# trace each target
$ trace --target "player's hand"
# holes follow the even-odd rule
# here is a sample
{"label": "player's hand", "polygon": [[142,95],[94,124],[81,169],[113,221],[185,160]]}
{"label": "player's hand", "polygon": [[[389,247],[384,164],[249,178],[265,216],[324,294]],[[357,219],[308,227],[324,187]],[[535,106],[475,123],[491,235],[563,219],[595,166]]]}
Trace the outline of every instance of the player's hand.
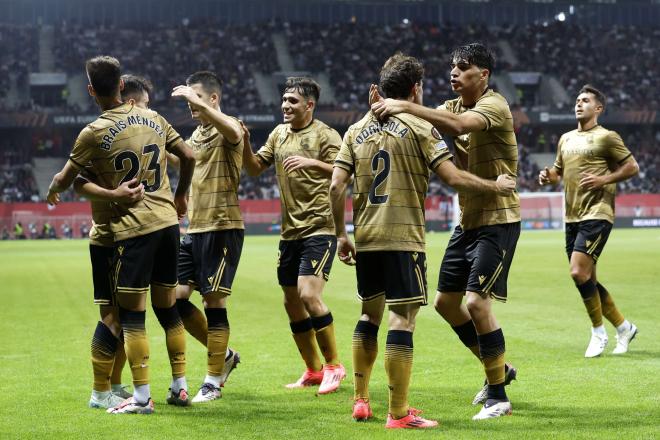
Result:
{"label": "player's hand", "polygon": [[130,204],[134,203],[143,199],[145,192],[144,185],[134,178],[132,180],[122,183],[119,187],[112,191],[114,201],[120,203],[125,203]]}
{"label": "player's hand", "polygon": [[350,240],[347,235],[341,235],[337,237],[337,255],[340,261],[345,264],[353,267],[356,263],[355,258],[356,252],[354,244]]}
{"label": "player's hand", "polygon": [[377,118],[382,120],[389,116],[404,112],[405,110],[405,102],[400,100],[388,99],[382,99],[371,105],[371,109],[377,117]]}
{"label": "player's hand", "polygon": [[187,212],[187,206],[188,202],[187,195],[175,195],[174,198],[174,203],[176,208],[178,219],[180,220],[185,217],[185,216]]}
{"label": "player's hand", "polygon": [[58,192],[56,192],[49,190],[49,191],[46,198],[48,203],[53,206],[59,204],[60,200],[60,196]]}
{"label": "player's hand", "polygon": [[369,105],[370,107],[377,102],[380,102],[384,100],[380,94],[378,90],[378,86],[374,84],[371,84],[369,92]]}
{"label": "player's hand", "polygon": [[547,166],[543,169],[539,173],[538,181],[541,186],[546,185],[550,183],[550,172]]}
{"label": "player's hand", "polygon": [[587,190],[596,190],[602,188],[606,184],[604,180],[603,176],[600,176],[588,173],[583,173],[579,185],[580,187]]}
{"label": "player's hand", "polygon": [[287,173],[291,173],[296,170],[304,168],[309,168],[313,167],[317,162],[313,159],[301,156],[289,156],[282,163],[284,168]]}
{"label": "player's hand", "polygon": [[181,97],[185,98],[188,102],[194,106],[201,107],[205,106],[205,104],[197,94],[191,87],[183,85],[179,85],[174,88],[171,94],[172,97]]}
{"label": "player's hand", "polygon": [[512,194],[515,189],[516,185],[516,181],[507,174],[499,175],[496,181],[497,193],[500,195],[506,196]]}

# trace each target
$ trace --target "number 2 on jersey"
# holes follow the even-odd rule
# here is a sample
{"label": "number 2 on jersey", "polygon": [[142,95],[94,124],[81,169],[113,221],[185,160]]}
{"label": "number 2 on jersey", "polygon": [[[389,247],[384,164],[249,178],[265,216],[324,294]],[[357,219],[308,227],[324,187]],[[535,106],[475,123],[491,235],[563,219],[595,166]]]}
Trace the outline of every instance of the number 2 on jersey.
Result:
{"label": "number 2 on jersey", "polygon": [[[150,144],[143,147],[142,151],[142,155],[151,155],[146,171],[154,171],[153,183],[149,184],[148,179],[141,182],[145,188],[145,192],[154,192],[160,187],[161,181],[161,170],[159,162],[160,151],[157,144]],[[117,172],[126,170],[124,162],[128,160],[129,164],[128,171],[119,184],[120,185],[135,178],[140,170],[140,159],[134,151],[126,150],[118,154],[115,158],[114,165]]]}
{"label": "number 2 on jersey", "polygon": [[[382,204],[387,202],[388,198],[388,194],[377,194],[376,192],[378,188],[387,178],[390,172],[390,156],[388,152],[384,150],[379,150],[373,157],[371,163],[372,170],[375,176],[370,189],[368,197],[371,204]],[[382,160],[383,166],[382,170],[378,172],[381,160]]]}

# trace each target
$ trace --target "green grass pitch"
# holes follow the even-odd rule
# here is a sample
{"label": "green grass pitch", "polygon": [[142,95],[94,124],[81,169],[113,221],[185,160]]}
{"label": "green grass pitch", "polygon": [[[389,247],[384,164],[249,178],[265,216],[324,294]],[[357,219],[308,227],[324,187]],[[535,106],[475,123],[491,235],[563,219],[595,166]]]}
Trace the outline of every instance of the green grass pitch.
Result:
{"label": "green grass pitch", "polygon": [[[522,232],[509,278],[509,303],[494,306],[506,337],[507,359],[519,369],[519,379],[507,388],[514,410],[512,417],[479,422],[470,420],[478,409],[469,404],[482,383],[484,372],[430,305],[422,310],[418,318],[410,402],[441,423],[433,432],[386,432],[384,426],[387,404],[387,389],[383,363],[385,325],[379,334],[380,350],[371,383],[374,420],[366,424],[351,421],[352,378],[350,340],[359,313],[353,270],[336,261],[324,296],[335,317],[340,355],[350,375],[337,393],[316,398],[314,389],[288,391],[282,385],[295,380],[304,369],[289,331],[275,272],[277,237],[247,236],[230,303],[231,346],[239,350],[243,361],[232,375],[219,401],[184,409],[165,405],[169,371],[163,333],[151,311],[146,315],[151,346],[151,384],[157,412],[150,416],[113,416],[86,407],[91,388],[90,339],[99,313],[92,302],[90,266],[86,241],[0,242],[0,275],[2,295],[0,318],[0,438],[243,438],[332,439],[377,438],[483,438],[492,439],[545,438],[660,438],[660,306],[660,229],[613,231],[598,266],[600,280],[610,291],[621,311],[641,329],[628,354],[619,357],[609,354],[614,347],[614,328],[606,323],[610,339],[605,357],[584,360],[590,324],[578,293],[570,281],[561,232]],[[432,302],[440,263],[449,234],[428,235],[428,276]],[[188,340],[188,380],[193,394],[205,372],[205,350],[190,336]],[[130,382],[130,372],[126,368],[123,381]]]}

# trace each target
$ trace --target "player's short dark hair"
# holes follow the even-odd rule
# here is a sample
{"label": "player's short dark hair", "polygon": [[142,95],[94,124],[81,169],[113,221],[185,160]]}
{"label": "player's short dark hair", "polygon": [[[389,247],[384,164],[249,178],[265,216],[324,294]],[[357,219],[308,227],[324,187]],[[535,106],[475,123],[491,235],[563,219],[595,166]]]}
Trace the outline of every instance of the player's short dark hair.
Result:
{"label": "player's short dark hair", "polygon": [[466,45],[460,46],[454,49],[451,55],[451,64],[457,59],[467,61],[470,65],[474,65],[478,67],[488,69],[491,77],[495,66],[495,59],[493,54],[487,47],[480,43],[472,43]]}
{"label": "player's short dark hair", "polygon": [[405,55],[398,51],[386,61],[381,69],[379,83],[380,87],[387,98],[404,99],[409,97],[414,86],[422,80],[424,76],[424,68],[420,61],[414,57]]}
{"label": "player's short dark hair", "polygon": [[131,98],[135,99],[139,97],[142,93],[146,92],[150,96],[152,93],[153,87],[150,81],[145,78],[135,75],[129,74],[120,76],[124,83],[124,87],[121,93],[122,100],[126,100]]}
{"label": "player's short dark hair", "polygon": [[121,73],[121,67],[119,62],[116,58],[109,56],[97,56],[86,61],[85,67],[90,83],[98,96],[105,97],[112,97],[119,89]]}
{"label": "player's short dark hair", "polygon": [[290,91],[295,91],[308,100],[312,98],[315,102],[319,102],[321,86],[316,81],[308,77],[288,77],[285,84],[284,89],[285,92]]}
{"label": "player's short dark hair", "polygon": [[210,71],[198,71],[189,76],[186,80],[186,84],[189,86],[196,84],[200,84],[205,92],[209,94],[215,93],[221,95],[222,90],[223,82],[216,74]]}
{"label": "player's short dark hair", "polygon": [[607,98],[605,94],[598,89],[593,86],[589,84],[585,84],[580,90],[578,94],[587,93],[593,94],[598,102],[603,106],[603,110],[605,107]]}

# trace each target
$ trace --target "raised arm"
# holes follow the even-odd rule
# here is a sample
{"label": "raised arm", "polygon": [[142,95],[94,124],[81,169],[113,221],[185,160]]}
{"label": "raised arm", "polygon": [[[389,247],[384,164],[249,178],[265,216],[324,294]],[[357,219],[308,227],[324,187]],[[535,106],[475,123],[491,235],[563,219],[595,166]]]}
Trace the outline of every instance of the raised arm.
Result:
{"label": "raised arm", "polygon": [[457,168],[452,161],[446,160],[437,165],[434,171],[444,182],[456,189],[463,191],[467,191],[496,193],[503,196],[510,195],[515,189],[516,181],[506,174],[501,175],[494,181],[481,178],[475,175]]}
{"label": "raised arm", "polygon": [[195,107],[201,113],[205,120],[207,120],[232,144],[238,144],[243,136],[240,124],[233,118],[225,114],[218,109],[212,107],[203,101],[191,87],[182,85],[173,88],[172,97],[182,97]]}
{"label": "raised arm", "polygon": [[350,174],[342,168],[335,167],[333,171],[329,194],[331,209],[334,221],[337,238],[337,254],[339,259],[344,263],[350,265],[355,265],[355,248],[347,234],[344,215],[345,209],[346,188],[350,180]]}
{"label": "raised arm", "polygon": [[251,176],[258,176],[268,168],[268,165],[261,161],[258,156],[253,152],[250,140],[250,132],[241,120],[240,122],[244,137],[243,150],[243,166],[248,174]]}
{"label": "raised arm", "polygon": [[183,218],[186,214],[187,210],[187,194],[190,187],[195,166],[195,160],[193,152],[189,146],[180,138],[177,142],[172,145],[169,151],[175,155],[179,160],[179,170],[180,172],[178,185],[175,191],[174,200],[179,218]]}

